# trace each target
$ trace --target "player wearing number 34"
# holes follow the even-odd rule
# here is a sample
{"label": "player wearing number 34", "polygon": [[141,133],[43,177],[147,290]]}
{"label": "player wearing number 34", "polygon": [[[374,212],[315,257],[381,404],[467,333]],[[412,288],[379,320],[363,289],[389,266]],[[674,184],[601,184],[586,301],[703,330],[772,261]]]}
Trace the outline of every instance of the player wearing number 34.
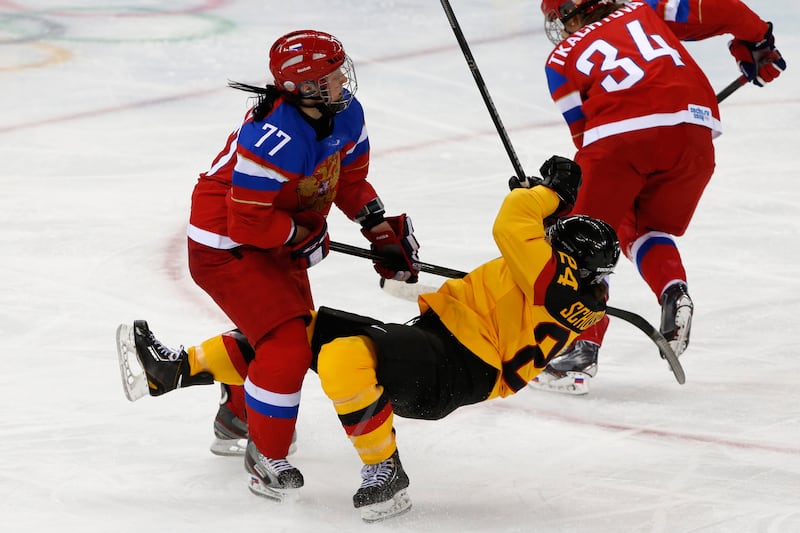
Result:
{"label": "player wearing number 34", "polygon": [[[636,1],[594,0],[543,0],[542,5],[547,36],[556,46],[545,63],[546,78],[553,100],[567,122],[578,153],[573,157],[583,170],[584,184],[573,211],[606,221],[617,231],[623,253],[634,263],[661,306],[661,330],[678,356],[688,347],[693,305],[688,293],[687,275],[674,238],[685,233],[716,164],[712,139],[721,133],[720,115],[715,93],[704,73],[681,44],[681,40],[697,40],[723,34],[733,34],[728,47],[745,79],[760,87],[778,77],[787,65],[773,43],[772,24],[764,21],[739,0],[658,0]],[[534,388],[579,394],[588,392],[589,379],[597,372],[597,356],[608,322],[608,317],[577,340],[531,384]]]}

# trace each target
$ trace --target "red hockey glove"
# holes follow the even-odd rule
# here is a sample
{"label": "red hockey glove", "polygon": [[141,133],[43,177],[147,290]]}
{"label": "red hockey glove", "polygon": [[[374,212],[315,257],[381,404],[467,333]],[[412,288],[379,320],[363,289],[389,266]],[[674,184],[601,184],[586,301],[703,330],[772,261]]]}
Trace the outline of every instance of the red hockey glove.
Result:
{"label": "red hockey glove", "polygon": [[328,255],[330,248],[330,240],[327,229],[327,224],[324,216],[315,211],[308,210],[293,214],[293,218],[297,226],[302,226],[310,230],[309,234],[306,238],[299,242],[291,245],[291,257],[300,268],[307,269],[317,264],[321,261]]}
{"label": "red hockey glove", "polygon": [[757,42],[752,42],[736,39],[729,42],[729,48],[730,52],[736,60],[740,70],[747,80],[760,87],[778,77],[786,68],[786,63],[779,51],[775,48],[772,23],[768,22],[768,29],[763,39]]}
{"label": "red hockey glove", "polygon": [[386,217],[383,221],[389,224],[391,230],[374,233],[370,230],[362,229],[362,233],[371,243],[371,252],[381,258],[373,261],[375,270],[379,273],[382,278],[413,283],[417,283],[419,270],[417,251],[420,247],[414,235],[413,226],[409,217],[405,214],[392,217]]}

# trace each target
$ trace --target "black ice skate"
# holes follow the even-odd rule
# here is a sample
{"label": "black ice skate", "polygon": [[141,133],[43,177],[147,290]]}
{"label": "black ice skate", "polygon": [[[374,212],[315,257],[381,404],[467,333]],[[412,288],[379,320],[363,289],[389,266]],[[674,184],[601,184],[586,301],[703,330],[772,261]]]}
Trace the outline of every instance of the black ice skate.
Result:
{"label": "black ice skate", "polygon": [[680,282],[668,286],[662,294],[660,299],[662,308],[660,331],[669,343],[676,355],[680,356],[688,346],[693,312],[693,303],[688,294],[686,283]]}
{"label": "black ice skate", "polygon": [[[117,342],[118,356],[124,392],[129,401],[135,401],[147,395],[158,396],[175,389],[192,385],[213,384],[213,376],[205,372],[190,376],[188,356],[182,347],[178,350],[172,350],[156,339],[144,320],[136,320],[132,327],[122,323],[117,330]],[[138,364],[138,368],[131,362],[135,360]]]}
{"label": "black ice skate", "polygon": [[272,459],[265,456],[258,450],[252,440],[248,440],[245,456],[245,467],[249,474],[249,490],[257,495],[280,502],[285,500],[296,499],[298,495],[298,489],[304,485],[304,479],[300,471],[289,463],[285,458],[277,459]]}
{"label": "black ice skate", "polygon": [[354,507],[360,509],[362,519],[366,522],[375,522],[401,514],[409,510],[412,504],[406,490],[409,485],[409,479],[404,470],[400,461],[398,451],[395,451],[391,457],[380,463],[372,465],[364,465],[361,472],[362,484],[353,497]]}
{"label": "black ice skate", "polygon": [[544,370],[529,383],[530,388],[576,395],[583,395],[589,393],[589,381],[596,375],[599,345],[590,341],[578,340],[559,355],[551,360]]}

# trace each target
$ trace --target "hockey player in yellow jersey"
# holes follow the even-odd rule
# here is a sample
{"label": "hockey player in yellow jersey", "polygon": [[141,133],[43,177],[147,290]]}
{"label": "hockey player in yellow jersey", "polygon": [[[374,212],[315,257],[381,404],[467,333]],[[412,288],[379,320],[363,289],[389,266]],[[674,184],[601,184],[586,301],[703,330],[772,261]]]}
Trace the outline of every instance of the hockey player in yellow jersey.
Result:
{"label": "hockey player in yellow jersey", "polygon": [[[321,307],[308,333],[315,359],[312,363],[345,431],[363,462],[362,483],[352,499],[365,521],[381,520],[408,510],[412,504],[406,490],[410,482],[399,460],[393,416],[436,421],[460,407],[517,393],[582,332],[604,318],[607,290],[604,278],[613,272],[621,250],[614,230],[602,221],[579,215],[557,218],[572,208],[582,179],[579,167],[569,159],[553,155],[540,169],[543,178],[527,178],[524,184],[512,177],[512,189],[502,204],[493,227],[493,237],[502,256],[473,269],[465,278],[446,281],[437,292],[419,296],[420,315],[408,324],[393,324]],[[235,384],[249,358],[246,343],[227,343],[210,340],[166,362],[154,363],[146,357],[147,343],[161,345],[141,320],[143,330],[136,338],[136,351],[151,385],[160,394],[180,386],[177,373],[187,378],[204,371]]]}
{"label": "hockey player in yellow jersey", "polygon": [[360,336],[338,338],[321,346],[316,367],[325,393],[331,398],[342,425],[363,462],[362,485],[353,500],[365,520],[379,519],[385,514],[394,515],[411,507],[405,490],[409,482],[399,460],[393,416],[431,420],[440,419],[459,407],[517,393],[580,333],[604,317],[607,286],[602,279],[614,270],[620,251],[614,230],[602,221],[581,216],[556,219],[546,231],[544,219],[572,208],[580,181],[579,167],[567,159],[556,157],[543,164],[540,186],[513,189],[504,200],[494,223],[493,236],[502,256],[471,271],[465,278],[446,281],[437,292],[419,296],[420,317],[410,325],[378,324],[366,327]]}

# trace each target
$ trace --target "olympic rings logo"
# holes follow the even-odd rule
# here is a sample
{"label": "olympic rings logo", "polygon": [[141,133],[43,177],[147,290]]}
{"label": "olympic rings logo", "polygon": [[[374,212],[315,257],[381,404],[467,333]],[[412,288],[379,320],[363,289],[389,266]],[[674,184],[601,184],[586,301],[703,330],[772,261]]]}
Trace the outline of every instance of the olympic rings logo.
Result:
{"label": "olympic rings logo", "polygon": [[60,42],[75,42],[115,44],[138,42],[174,42],[204,39],[233,30],[235,22],[207,12],[224,5],[231,0],[207,0],[199,5],[181,8],[168,8],[128,6],[71,6],[48,9],[30,9],[10,0],[0,0],[0,72],[40,68],[68,61],[74,54]]}

